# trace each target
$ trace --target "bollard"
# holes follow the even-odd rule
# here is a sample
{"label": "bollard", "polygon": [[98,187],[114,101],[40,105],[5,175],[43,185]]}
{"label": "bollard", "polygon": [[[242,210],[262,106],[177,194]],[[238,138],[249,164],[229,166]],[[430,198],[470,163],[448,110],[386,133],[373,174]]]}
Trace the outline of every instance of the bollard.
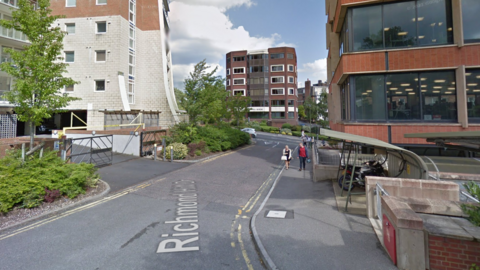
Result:
{"label": "bollard", "polygon": [[164,137],[162,141],[163,157],[163,161],[166,161],[166,141]]}
{"label": "bollard", "polygon": [[157,144],[154,144],[154,160],[157,160]]}
{"label": "bollard", "polygon": [[173,162],[173,147],[172,145],[170,149],[171,157],[171,162]]}

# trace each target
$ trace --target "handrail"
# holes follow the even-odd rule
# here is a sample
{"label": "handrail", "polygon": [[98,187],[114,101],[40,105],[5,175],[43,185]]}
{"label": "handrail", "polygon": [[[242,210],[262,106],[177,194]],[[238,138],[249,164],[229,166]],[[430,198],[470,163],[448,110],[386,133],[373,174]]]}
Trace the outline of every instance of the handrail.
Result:
{"label": "handrail", "polygon": [[463,195],[477,203],[480,203],[480,199],[479,201],[478,199],[474,197],[470,194],[468,192],[462,191],[461,190],[461,194],[463,194]]}

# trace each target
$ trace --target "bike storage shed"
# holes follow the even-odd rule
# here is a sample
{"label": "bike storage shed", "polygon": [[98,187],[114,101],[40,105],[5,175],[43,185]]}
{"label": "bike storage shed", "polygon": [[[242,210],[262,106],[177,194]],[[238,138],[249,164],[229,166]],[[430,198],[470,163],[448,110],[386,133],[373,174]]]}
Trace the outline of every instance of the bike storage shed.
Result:
{"label": "bike storage shed", "polygon": [[[342,142],[342,149],[340,155],[339,170],[338,168],[337,179],[343,174],[343,186],[348,185],[348,190],[345,211],[348,209],[348,203],[352,195],[364,195],[364,192],[352,193],[352,185],[359,180],[354,179],[355,167],[362,166],[357,159],[361,154],[362,147],[373,148],[376,154],[384,156],[384,160],[382,164],[388,173],[387,177],[418,179],[429,180],[429,173],[428,168],[423,159],[413,152],[377,139],[325,129],[321,129],[319,134]],[[347,178],[347,165],[353,166],[351,173]],[[345,169],[342,170],[342,165],[345,165]],[[343,187],[341,196],[343,196]]]}

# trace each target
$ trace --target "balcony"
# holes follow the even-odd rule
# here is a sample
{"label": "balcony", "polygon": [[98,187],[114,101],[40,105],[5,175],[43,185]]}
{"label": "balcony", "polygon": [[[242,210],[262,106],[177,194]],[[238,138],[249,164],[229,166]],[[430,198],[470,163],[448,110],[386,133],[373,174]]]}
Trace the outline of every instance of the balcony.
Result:
{"label": "balcony", "polygon": [[4,97],[3,99],[3,95],[9,90],[0,90],[0,107],[10,107],[12,106]]}

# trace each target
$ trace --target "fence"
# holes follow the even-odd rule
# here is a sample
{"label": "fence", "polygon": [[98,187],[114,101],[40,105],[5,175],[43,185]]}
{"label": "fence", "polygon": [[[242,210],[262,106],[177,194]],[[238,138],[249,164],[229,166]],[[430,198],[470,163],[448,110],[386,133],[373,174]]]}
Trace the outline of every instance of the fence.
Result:
{"label": "fence", "polygon": [[153,131],[145,131],[141,132],[140,139],[140,155],[141,157],[145,156],[152,155],[155,150],[156,152],[155,145],[155,144],[160,145],[162,142],[163,137],[167,135],[167,130],[155,130]]}
{"label": "fence", "polygon": [[70,161],[74,163],[81,163],[83,162],[88,163],[95,164],[96,167],[100,167],[104,166],[111,165],[113,161],[113,135],[104,135],[102,136],[87,137],[72,139],[67,139],[65,142],[64,155],[64,159]]}
{"label": "fence", "polygon": [[0,114],[0,138],[15,138],[17,133],[16,134],[17,128],[17,115],[15,114]]}

